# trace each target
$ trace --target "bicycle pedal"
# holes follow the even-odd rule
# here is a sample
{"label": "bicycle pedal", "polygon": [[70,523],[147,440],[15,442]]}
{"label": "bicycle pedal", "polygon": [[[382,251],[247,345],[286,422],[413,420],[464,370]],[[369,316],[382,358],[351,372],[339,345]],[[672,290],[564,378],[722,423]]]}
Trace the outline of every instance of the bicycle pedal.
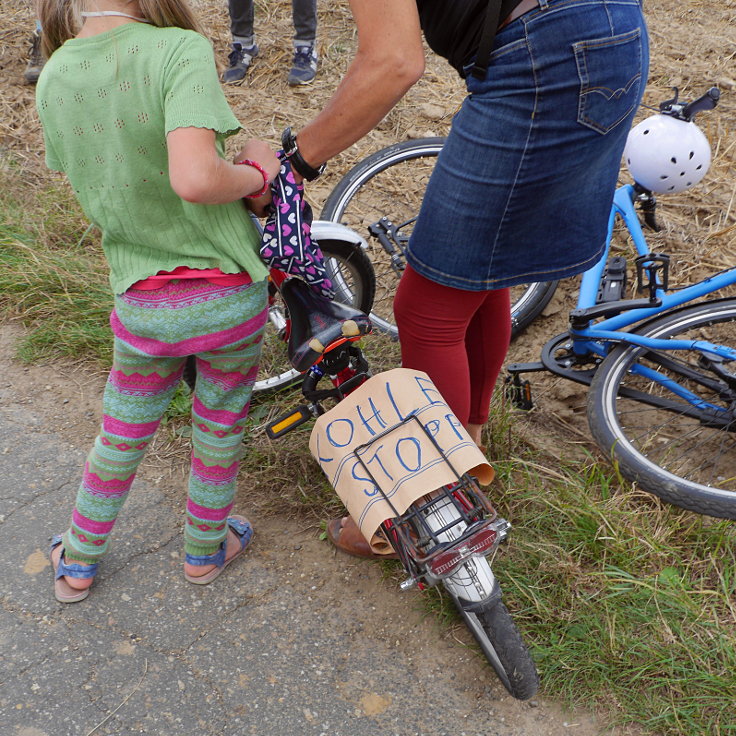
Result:
{"label": "bicycle pedal", "polygon": [[295,409],[281,415],[266,425],[266,434],[271,439],[277,439],[314,417],[309,406],[302,404]]}
{"label": "bicycle pedal", "polygon": [[516,407],[525,411],[529,411],[533,408],[532,391],[530,382],[526,379],[522,380],[517,373],[506,377],[504,389],[505,394],[509,401]]}
{"label": "bicycle pedal", "polygon": [[654,253],[650,253],[638,257],[635,261],[637,274],[638,288],[639,293],[649,291],[650,299],[652,300],[656,299],[657,290],[660,289],[667,291],[669,287],[669,270],[670,258],[668,254]]}

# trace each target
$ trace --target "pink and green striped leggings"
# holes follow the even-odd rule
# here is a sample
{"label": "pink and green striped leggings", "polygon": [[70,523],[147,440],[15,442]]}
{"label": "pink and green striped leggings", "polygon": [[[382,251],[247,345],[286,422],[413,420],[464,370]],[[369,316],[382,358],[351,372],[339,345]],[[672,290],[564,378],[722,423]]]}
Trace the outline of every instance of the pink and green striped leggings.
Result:
{"label": "pink and green striped leggings", "polygon": [[226,518],[233,505],[241,444],[253,385],[257,372],[266,313],[267,285],[265,281],[237,286],[222,286],[199,278],[168,282],[161,288],[149,291],[131,289],[115,298],[115,307],[110,320],[115,338],[113,365],[104,391],[102,428],[87,459],[69,530],[63,535],[68,557],[89,563],[96,562],[104,555],[110,534],[132,484],[139,465],[182,376],[186,356],[196,355],[197,379],[192,408],[192,448],[185,528],[185,551],[198,556],[214,553],[227,534]]}

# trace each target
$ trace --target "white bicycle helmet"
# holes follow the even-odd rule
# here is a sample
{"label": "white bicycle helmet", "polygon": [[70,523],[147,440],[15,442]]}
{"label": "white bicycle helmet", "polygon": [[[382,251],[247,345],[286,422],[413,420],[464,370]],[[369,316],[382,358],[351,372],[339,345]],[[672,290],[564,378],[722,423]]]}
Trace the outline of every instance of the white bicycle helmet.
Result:
{"label": "white bicycle helmet", "polygon": [[695,123],[664,114],[655,114],[636,125],[629,133],[624,153],[626,164],[636,183],[656,194],[681,192],[698,184],[706,174],[712,158],[708,140]]}

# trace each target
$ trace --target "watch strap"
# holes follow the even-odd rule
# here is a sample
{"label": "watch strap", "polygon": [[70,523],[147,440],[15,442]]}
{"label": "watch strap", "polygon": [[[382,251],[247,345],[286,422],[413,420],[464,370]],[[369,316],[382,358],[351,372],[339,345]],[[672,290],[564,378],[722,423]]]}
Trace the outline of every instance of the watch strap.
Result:
{"label": "watch strap", "polygon": [[326,163],[321,164],[319,167],[315,168],[305,161],[298,148],[296,137],[292,132],[289,126],[283,131],[281,140],[284,153],[289,160],[293,169],[307,181],[313,181],[322,174],[326,167]]}

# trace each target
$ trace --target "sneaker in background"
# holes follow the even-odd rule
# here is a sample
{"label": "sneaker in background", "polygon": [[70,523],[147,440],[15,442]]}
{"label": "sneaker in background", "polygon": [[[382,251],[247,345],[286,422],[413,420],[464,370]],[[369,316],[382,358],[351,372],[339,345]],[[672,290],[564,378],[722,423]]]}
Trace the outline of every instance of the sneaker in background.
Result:
{"label": "sneaker in background", "polygon": [[31,49],[24,74],[24,78],[28,84],[36,84],[42,69],[45,63],[45,59],[41,50],[41,38],[39,33],[35,32],[32,37],[31,42]]}
{"label": "sneaker in background", "polygon": [[289,73],[287,82],[291,86],[295,86],[308,84],[314,80],[317,68],[317,56],[314,49],[314,45],[300,45],[295,47],[293,65]]}
{"label": "sneaker in background", "polygon": [[258,55],[259,51],[257,44],[248,47],[244,47],[239,43],[232,43],[232,50],[228,57],[228,67],[224,72],[222,76],[222,82],[229,84],[236,83],[242,81],[245,77],[253,58]]}

